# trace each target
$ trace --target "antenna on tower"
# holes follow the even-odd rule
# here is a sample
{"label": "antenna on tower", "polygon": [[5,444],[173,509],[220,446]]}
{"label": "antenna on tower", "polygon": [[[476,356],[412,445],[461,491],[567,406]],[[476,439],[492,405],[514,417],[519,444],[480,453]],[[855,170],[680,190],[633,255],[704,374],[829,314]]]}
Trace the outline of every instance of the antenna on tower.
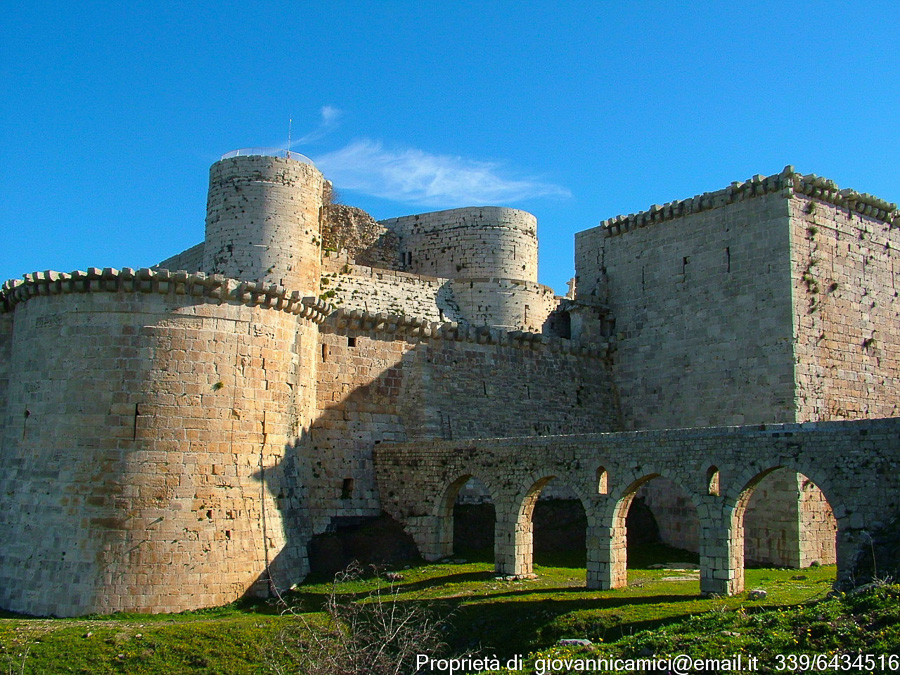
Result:
{"label": "antenna on tower", "polygon": [[291,141],[292,123],[292,117],[289,117],[288,141],[286,153],[286,158],[290,158]]}

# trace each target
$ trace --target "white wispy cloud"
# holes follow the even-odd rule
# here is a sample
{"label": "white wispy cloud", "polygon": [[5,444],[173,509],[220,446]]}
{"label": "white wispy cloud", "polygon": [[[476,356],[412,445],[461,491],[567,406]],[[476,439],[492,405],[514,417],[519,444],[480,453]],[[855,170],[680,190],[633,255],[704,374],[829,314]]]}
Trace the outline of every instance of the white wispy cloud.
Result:
{"label": "white wispy cloud", "polygon": [[387,149],[379,142],[364,138],[335,151],[314,158],[316,165],[340,189],[348,189],[391,200],[444,208],[469,205],[510,203],[529,198],[550,196],[557,197],[571,196],[569,191],[563,187],[533,179],[506,177],[498,163],[478,161],[455,156],[432,154],[415,148]]}
{"label": "white wispy cloud", "polygon": [[321,119],[319,125],[312,131],[291,143],[291,148],[316,141],[325,136],[337,127],[343,111],[333,106],[325,105],[320,110]]}

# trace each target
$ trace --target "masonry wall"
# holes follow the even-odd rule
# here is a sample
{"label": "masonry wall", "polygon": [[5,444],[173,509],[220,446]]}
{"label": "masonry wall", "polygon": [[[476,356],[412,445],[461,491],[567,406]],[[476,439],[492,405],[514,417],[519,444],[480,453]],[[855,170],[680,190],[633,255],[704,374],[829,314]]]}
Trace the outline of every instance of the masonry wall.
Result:
{"label": "masonry wall", "polygon": [[203,271],[251,281],[260,281],[317,296],[320,271],[321,243],[320,225],[324,182],[322,174],[313,166],[294,159],[257,155],[222,159],[211,166],[206,223]]}
{"label": "masonry wall", "polygon": [[552,289],[533,282],[501,278],[454,279],[450,281],[454,299],[459,307],[460,316],[470,324],[478,326],[488,325],[509,330],[523,330],[541,333],[547,319],[558,303]]}
{"label": "masonry wall", "polygon": [[801,421],[891,417],[900,415],[900,283],[900,231],[884,219],[858,212],[854,202],[835,205],[826,200],[835,193],[821,195],[817,197],[798,193],[790,202],[791,272],[794,307],[794,330],[796,337],[797,418]]}
{"label": "masonry wall", "polygon": [[407,271],[445,278],[467,277],[503,277],[537,282],[537,221],[533,215],[520,210],[503,207],[468,207],[384,220],[379,223],[395,232],[400,238],[400,249]]}
{"label": "masonry wall", "polygon": [[[4,313],[0,308],[0,421],[3,421],[7,405],[8,391],[9,371],[11,364],[11,353],[13,329],[13,313]],[[4,428],[0,427],[0,439]]]}
{"label": "masonry wall", "polygon": [[610,223],[576,235],[577,298],[607,304],[614,320],[617,349],[612,365],[627,428],[638,429],[788,421],[794,418],[790,237],[788,223],[789,207],[781,177],[777,176],[689,200]]}
{"label": "masonry wall", "polygon": [[374,480],[372,449],[382,442],[400,442],[420,438],[467,438],[518,435],[526,436],[614,429],[619,421],[606,364],[601,357],[555,350],[547,345],[490,344],[467,339],[436,339],[376,330],[359,323],[349,324],[341,318],[328,320],[322,327],[318,369],[318,416],[311,431],[314,461],[310,502],[315,531],[320,531],[332,523],[332,519],[379,515],[382,507]]}
{"label": "masonry wall", "polygon": [[0,475],[0,606],[14,611],[62,616],[115,611],[180,611],[230,602],[246,592],[266,591],[268,562],[275,584],[284,587],[301,578],[306,569],[300,494],[293,465],[309,426],[312,388],[309,381],[315,326],[286,311],[208,297],[210,287],[161,281],[146,271],[146,293],[139,279],[89,272],[93,280],[71,285],[60,295],[60,284],[45,284],[45,291],[17,305],[9,378],[10,400],[4,416]]}
{"label": "masonry wall", "polygon": [[157,268],[173,270],[184,270],[189,272],[208,271],[203,268],[204,260],[204,242],[201,242],[178,254],[158,263]]}
{"label": "masonry wall", "polygon": [[348,310],[356,309],[375,314],[382,312],[419,318],[431,322],[462,321],[463,317],[448,279],[444,279],[353,264],[344,256],[332,255],[323,259],[322,277],[321,281],[322,295],[328,302],[336,307]]}

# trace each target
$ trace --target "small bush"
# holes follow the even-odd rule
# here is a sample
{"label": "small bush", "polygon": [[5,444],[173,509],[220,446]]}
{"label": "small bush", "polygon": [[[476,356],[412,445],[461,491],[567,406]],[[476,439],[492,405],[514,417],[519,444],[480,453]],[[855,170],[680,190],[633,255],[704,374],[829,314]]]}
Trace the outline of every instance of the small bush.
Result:
{"label": "small bush", "polygon": [[324,621],[313,623],[296,609],[287,610],[297,618],[289,627],[281,631],[278,638],[281,655],[271,666],[279,674],[294,673],[309,675],[398,675],[414,672],[417,654],[440,655],[447,649],[442,639],[448,625],[423,603],[399,599],[399,589],[392,583],[386,585],[379,580],[375,588],[361,597],[340,591],[342,585],[360,580],[362,571],[358,565],[352,565],[335,577],[323,608],[326,615]]}

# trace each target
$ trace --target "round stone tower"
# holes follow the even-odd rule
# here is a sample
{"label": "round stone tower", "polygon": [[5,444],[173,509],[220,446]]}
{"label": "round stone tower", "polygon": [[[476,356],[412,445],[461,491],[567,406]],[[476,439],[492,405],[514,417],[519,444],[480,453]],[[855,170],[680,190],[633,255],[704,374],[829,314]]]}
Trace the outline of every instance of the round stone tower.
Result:
{"label": "round stone tower", "polygon": [[219,273],[231,278],[275,284],[310,295],[318,295],[321,246],[320,225],[324,180],[323,176],[308,160],[302,161],[301,156],[285,157],[252,154],[224,158],[212,165],[210,172],[203,268],[208,273]]}

